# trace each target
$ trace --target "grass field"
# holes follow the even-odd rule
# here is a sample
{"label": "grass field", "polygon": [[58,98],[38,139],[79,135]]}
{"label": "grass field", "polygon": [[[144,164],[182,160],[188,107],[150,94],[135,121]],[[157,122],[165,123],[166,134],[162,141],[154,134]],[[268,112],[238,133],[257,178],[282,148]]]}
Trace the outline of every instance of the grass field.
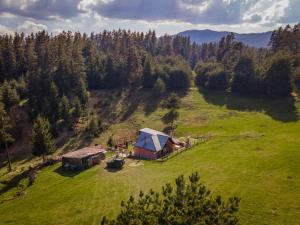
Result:
{"label": "grass field", "polygon": [[[289,100],[278,100],[274,101],[265,99],[243,98],[221,93],[208,93],[192,89],[183,99],[177,131],[177,137],[185,136],[198,137],[205,136],[210,137],[208,141],[176,156],[163,163],[159,162],[143,161],[141,166],[132,166],[132,162],[128,162],[123,170],[118,172],[110,172],[105,169],[103,164],[77,174],[63,173],[57,164],[39,172],[36,183],[27,189],[25,195],[13,200],[0,203],[0,224],[30,225],[35,224],[99,224],[101,215],[114,216],[120,209],[120,201],[125,200],[131,195],[137,195],[140,190],[146,191],[151,188],[159,190],[161,186],[167,182],[171,182],[180,174],[188,175],[196,171],[200,173],[202,180],[214,194],[219,194],[226,198],[235,195],[241,198],[241,202],[239,216],[241,224],[300,224],[300,123],[299,119],[300,103]],[[165,111],[159,108],[152,112],[146,112],[144,103],[140,102],[131,113],[127,114],[125,119],[114,125],[104,134],[93,142],[104,143],[111,134],[119,135],[145,126],[162,130],[163,126],[160,120]],[[13,194],[16,190],[12,189],[0,195],[0,202]]]}

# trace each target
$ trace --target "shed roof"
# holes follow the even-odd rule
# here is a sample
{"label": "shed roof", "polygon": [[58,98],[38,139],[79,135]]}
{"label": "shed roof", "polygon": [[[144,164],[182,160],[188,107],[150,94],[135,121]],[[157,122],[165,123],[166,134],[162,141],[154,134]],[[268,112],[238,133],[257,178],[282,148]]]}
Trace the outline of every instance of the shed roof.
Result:
{"label": "shed roof", "polygon": [[90,156],[96,155],[100,153],[104,153],[106,151],[100,146],[95,146],[91,147],[87,147],[74,151],[67,153],[62,156],[64,158],[74,158],[81,159]]}
{"label": "shed roof", "polygon": [[145,128],[140,130],[140,134],[134,146],[137,147],[143,148],[150,151],[158,151],[162,150],[170,137],[170,136],[164,133],[148,128]]}

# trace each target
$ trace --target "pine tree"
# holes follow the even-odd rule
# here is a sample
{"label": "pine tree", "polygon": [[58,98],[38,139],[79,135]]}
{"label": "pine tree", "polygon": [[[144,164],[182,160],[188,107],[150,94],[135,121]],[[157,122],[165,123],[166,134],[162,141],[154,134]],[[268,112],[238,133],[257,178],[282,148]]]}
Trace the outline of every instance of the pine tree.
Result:
{"label": "pine tree", "polygon": [[93,138],[98,136],[102,131],[101,122],[96,116],[92,116],[92,117],[88,125],[88,132],[89,136]]}
{"label": "pine tree", "polygon": [[8,143],[10,143],[14,141],[13,137],[12,136],[9,131],[12,127],[11,123],[10,122],[10,118],[8,117],[6,112],[2,104],[0,104],[0,142],[4,144],[7,158],[8,166],[8,171],[10,172],[12,169],[11,161],[10,156],[8,149]]}
{"label": "pine tree", "polygon": [[73,104],[74,105],[74,109],[73,114],[75,118],[78,118],[82,116],[83,112],[82,106],[80,101],[78,97],[75,97]]}
{"label": "pine tree", "polygon": [[164,82],[161,78],[158,78],[155,83],[153,90],[154,95],[157,96],[157,97],[162,95],[166,90],[166,86]]}
{"label": "pine tree", "polygon": [[163,116],[162,121],[166,124],[170,124],[171,132],[172,135],[174,132],[174,122],[179,118],[179,114],[178,110],[180,106],[180,98],[174,93],[172,93],[166,100],[163,104],[163,106],[170,110]]}
{"label": "pine tree", "polygon": [[143,87],[146,88],[153,88],[156,80],[156,78],[153,73],[152,68],[152,66],[149,58],[146,58],[144,65],[143,74]]}
{"label": "pine tree", "polygon": [[48,120],[42,117],[38,116],[34,123],[33,129],[32,142],[32,154],[36,156],[41,156],[43,157],[43,161],[45,161],[45,156],[53,152],[54,148],[53,140],[51,132],[51,128],[50,124]]}
{"label": "pine tree", "polygon": [[237,214],[239,209],[239,205],[240,199],[236,197],[232,197],[227,201],[222,200],[221,196],[212,196],[211,190],[208,190],[206,186],[200,182],[200,177],[197,173],[193,173],[186,182],[186,180],[183,175],[179,176],[175,181],[175,186],[169,183],[163,186],[161,192],[156,192],[152,190],[145,194],[142,190],[136,200],[132,195],[127,202],[121,202],[122,209],[116,218],[112,220],[103,217],[100,225],[131,225],[135,224],[172,225],[179,225],[183,224],[190,225],[200,224],[213,225],[219,224],[226,225],[234,225],[239,223]]}
{"label": "pine tree", "polygon": [[65,120],[68,124],[70,117],[70,106],[68,98],[64,95],[61,99],[59,105],[59,118]]}
{"label": "pine tree", "polygon": [[4,104],[6,110],[8,110],[13,106],[18,103],[19,103],[20,99],[18,94],[17,93],[16,89],[10,85],[7,81],[4,81],[4,82],[1,88],[1,97],[2,101]]}

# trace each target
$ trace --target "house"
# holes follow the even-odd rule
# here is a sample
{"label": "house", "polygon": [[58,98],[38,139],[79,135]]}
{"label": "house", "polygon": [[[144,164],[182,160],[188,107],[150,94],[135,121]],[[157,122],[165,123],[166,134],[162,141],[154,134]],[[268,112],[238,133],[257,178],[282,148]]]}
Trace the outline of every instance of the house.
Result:
{"label": "house", "polygon": [[95,146],[91,147],[86,147],[63,155],[62,158],[62,164],[63,168],[72,170],[79,169],[86,169],[91,167],[96,164],[99,164],[105,157],[105,155],[106,151],[100,146]]}
{"label": "house", "polygon": [[177,149],[181,147],[179,142],[175,139],[164,133],[148,128],[144,128],[139,131],[139,136],[135,144],[134,143],[133,155],[138,158],[149,159],[156,159],[164,156],[171,153]]}

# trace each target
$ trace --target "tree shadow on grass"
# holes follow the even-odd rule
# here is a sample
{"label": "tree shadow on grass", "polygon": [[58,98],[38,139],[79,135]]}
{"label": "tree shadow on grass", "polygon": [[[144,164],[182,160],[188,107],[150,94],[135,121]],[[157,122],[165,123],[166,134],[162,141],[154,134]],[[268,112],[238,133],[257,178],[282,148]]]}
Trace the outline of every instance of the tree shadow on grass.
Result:
{"label": "tree shadow on grass", "polygon": [[268,98],[264,96],[248,97],[240,96],[225,92],[213,91],[202,89],[199,90],[203,96],[206,102],[210,103],[215,105],[224,106],[229,109],[233,110],[246,111],[263,112],[270,116],[272,119],[283,122],[294,122],[299,120],[299,113],[295,105],[295,101],[292,97],[273,99]]}
{"label": "tree shadow on grass", "polygon": [[122,170],[123,168],[118,169],[120,168],[110,168],[106,166],[105,169],[107,171],[112,173],[116,173]]}
{"label": "tree shadow on grass", "polygon": [[1,181],[1,182],[4,186],[0,189],[0,195],[4,194],[5,193],[11,189],[17,187],[21,181],[22,180],[26,178],[27,176],[28,178],[28,171],[23,171],[22,173],[18,174],[10,179],[10,180],[5,181]]}
{"label": "tree shadow on grass", "polygon": [[156,111],[159,106],[160,106],[161,102],[169,97],[171,93],[175,93],[180,98],[184,98],[188,93],[188,89],[184,90],[172,91],[167,91],[165,94],[158,96],[153,93],[153,90],[148,92],[147,94],[147,98],[144,99],[144,111],[146,116],[149,115],[155,111]]}
{"label": "tree shadow on grass", "polygon": [[74,177],[82,172],[82,170],[66,170],[61,166],[57,168],[53,171],[55,172],[62,176],[67,177]]}

